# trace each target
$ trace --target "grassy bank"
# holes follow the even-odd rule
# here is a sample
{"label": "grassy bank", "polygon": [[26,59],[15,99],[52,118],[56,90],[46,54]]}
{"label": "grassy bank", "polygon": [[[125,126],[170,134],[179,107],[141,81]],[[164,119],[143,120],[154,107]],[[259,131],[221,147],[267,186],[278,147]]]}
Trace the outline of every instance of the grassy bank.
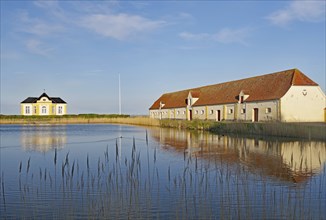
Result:
{"label": "grassy bank", "polygon": [[301,138],[315,140],[319,140],[326,141],[326,123],[292,123],[270,122],[262,122],[258,123],[246,122],[223,122],[205,121],[195,120],[191,121],[171,120],[161,120],[161,127],[179,128],[193,130],[203,130],[218,134],[228,134],[250,136],[270,136],[290,138]]}
{"label": "grassy bank", "polygon": [[87,114],[81,114],[79,115],[51,116],[40,116],[0,115],[0,124],[81,124],[108,123],[125,124],[147,126],[158,126],[168,128],[175,128],[191,130],[203,130],[218,134],[227,134],[249,136],[269,136],[291,138],[302,138],[310,140],[319,140],[326,141],[326,123],[291,123],[269,122],[251,123],[253,122],[220,122],[197,120],[190,121],[182,120],[170,120],[166,119],[162,120],[152,119],[145,116],[132,117],[128,115],[119,115],[113,114],[109,115]]}
{"label": "grassy bank", "polygon": [[159,121],[145,117],[131,117],[128,115],[106,114],[107,115],[91,114],[81,114],[77,115],[52,116],[32,116],[10,115],[0,115],[0,124],[76,124],[109,123],[129,124],[133,125],[154,126],[159,126]]}

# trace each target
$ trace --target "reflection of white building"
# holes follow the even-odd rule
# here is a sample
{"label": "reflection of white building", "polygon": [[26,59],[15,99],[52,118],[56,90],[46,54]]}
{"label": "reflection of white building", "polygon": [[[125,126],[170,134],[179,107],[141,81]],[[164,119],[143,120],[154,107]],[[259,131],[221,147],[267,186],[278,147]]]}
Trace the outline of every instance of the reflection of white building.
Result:
{"label": "reflection of white building", "polygon": [[266,175],[289,181],[302,181],[312,175],[321,171],[326,161],[326,142],[303,142],[297,141],[263,140],[244,138],[239,138],[216,135],[204,132],[194,132],[182,131],[174,129],[159,129],[155,130],[151,130],[151,135],[161,143],[167,149],[172,149],[183,153],[185,148],[189,154],[208,159],[218,160],[224,163],[242,163],[254,172],[261,172]]}
{"label": "reflection of white building", "polygon": [[66,143],[66,126],[64,125],[55,126],[51,125],[29,126],[30,125],[26,126],[22,126],[21,140],[22,146],[24,150],[29,151],[33,151],[46,152],[50,150],[55,148],[59,149],[63,148]]}

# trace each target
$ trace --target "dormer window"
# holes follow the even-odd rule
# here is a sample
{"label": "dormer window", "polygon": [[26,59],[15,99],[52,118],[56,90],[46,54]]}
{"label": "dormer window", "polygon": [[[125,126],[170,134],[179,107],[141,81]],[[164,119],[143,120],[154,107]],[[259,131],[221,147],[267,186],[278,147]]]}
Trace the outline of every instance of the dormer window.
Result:
{"label": "dormer window", "polygon": [[160,109],[164,107],[165,104],[161,101],[160,104]]}
{"label": "dormer window", "polygon": [[41,100],[46,101],[46,99],[44,98]]}
{"label": "dormer window", "polygon": [[244,101],[250,96],[244,93],[246,92],[242,91],[241,91],[237,97],[235,98],[237,98],[239,103],[244,103]]}

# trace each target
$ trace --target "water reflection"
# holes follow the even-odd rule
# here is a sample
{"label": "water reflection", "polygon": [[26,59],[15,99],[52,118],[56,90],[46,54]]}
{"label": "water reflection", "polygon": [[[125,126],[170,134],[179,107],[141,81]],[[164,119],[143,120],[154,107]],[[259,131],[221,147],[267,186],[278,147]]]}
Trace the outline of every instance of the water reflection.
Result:
{"label": "water reflection", "polygon": [[286,140],[270,139],[266,140],[249,138],[244,138],[215,135],[204,132],[191,132],[179,130],[163,129],[151,130],[152,137],[161,143],[166,150],[173,150],[195,156],[224,163],[240,164],[244,166],[254,173],[259,173],[269,177],[276,178],[280,180],[294,182],[304,182],[313,175],[321,172],[326,161],[326,142],[313,142]]}
{"label": "water reflection", "polygon": [[36,151],[44,153],[50,150],[55,148],[59,149],[63,148],[66,143],[67,139],[66,130],[66,125],[43,125],[31,126],[27,125],[21,127],[21,142],[22,148],[26,151]]}

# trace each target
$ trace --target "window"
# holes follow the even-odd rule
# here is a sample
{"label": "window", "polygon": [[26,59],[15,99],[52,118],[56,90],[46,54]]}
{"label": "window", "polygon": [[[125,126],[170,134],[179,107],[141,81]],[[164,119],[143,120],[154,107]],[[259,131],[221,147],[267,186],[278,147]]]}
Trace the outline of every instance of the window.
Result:
{"label": "window", "polygon": [[211,116],[214,112],[214,110],[210,110],[210,111]]}
{"label": "window", "polygon": [[38,107],[34,106],[34,111],[35,115],[37,112],[37,108]]}
{"label": "window", "polygon": [[46,99],[44,98],[41,100],[46,101]]}
{"label": "window", "polygon": [[244,109],[241,109],[241,114],[245,114],[246,113],[246,109],[242,108]]}
{"label": "window", "polygon": [[204,110],[201,110],[201,111],[202,116],[205,112]]}
{"label": "window", "polygon": [[266,108],[266,114],[271,113],[272,109],[271,111],[271,108]]}
{"label": "window", "polygon": [[42,106],[42,114],[46,114],[47,113],[46,106]]}
{"label": "window", "polygon": [[183,115],[185,115],[185,113],[187,112],[183,111]]}
{"label": "window", "polygon": [[198,110],[197,111],[196,109],[195,114],[198,114]]}
{"label": "window", "polygon": [[55,108],[56,107],[52,106],[52,114],[55,114]]}
{"label": "window", "polygon": [[179,115],[179,111],[177,111],[177,115]]}
{"label": "window", "polygon": [[25,112],[26,114],[30,114],[30,106],[26,106],[25,108]]}
{"label": "window", "polygon": [[228,111],[229,114],[232,114],[233,113],[233,109],[231,107]]}
{"label": "window", "polygon": [[63,108],[64,107],[60,106],[58,108],[58,114],[62,114],[63,110],[62,112]]}

